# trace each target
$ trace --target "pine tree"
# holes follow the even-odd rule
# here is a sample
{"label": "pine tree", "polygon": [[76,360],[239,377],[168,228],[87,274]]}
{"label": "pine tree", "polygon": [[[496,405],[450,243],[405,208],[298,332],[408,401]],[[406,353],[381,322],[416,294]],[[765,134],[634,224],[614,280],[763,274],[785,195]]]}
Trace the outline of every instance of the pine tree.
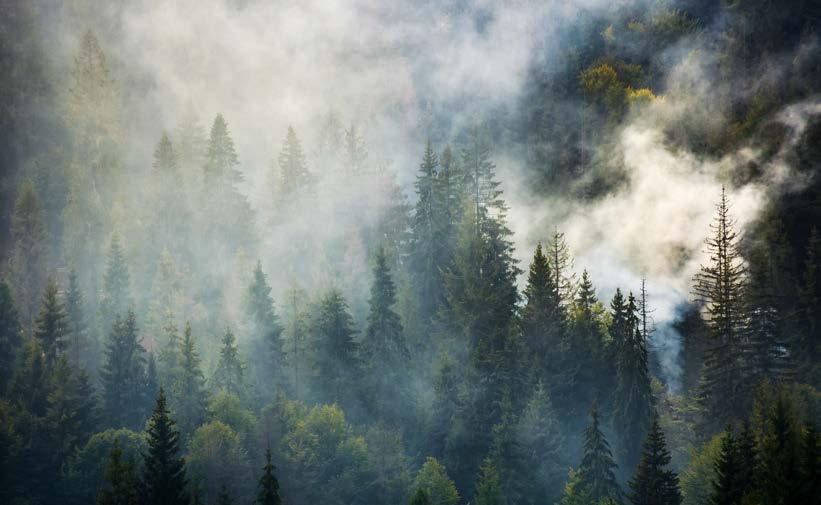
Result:
{"label": "pine tree", "polygon": [[228,126],[222,114],[217,114],[212,125],[206,152],[206,160],[204,171],[206,183],[215,183],[219,186],[226,185],[232,185],[241,181],[241,176],[236,167],[239,162],[233,141],[228,130]]}
{"label": "pine tree", "polygon": [[21,335],[21,330],[17,312],[11,294],[11,290],[5,281],[0,280],[0,392],[5,392],[14,371],[14,361],[22,342]]}
{"label": "pine tree", "polygon": [[152,417],[150,418],[147,430],[147,451],[143,453],[143,471],[140,484],[141,498],[140,502],[146,505],[188,505],[188,498],[186,487],[185,461],[179,455],[180,449],[179,434],[175,427],[175,423],[169,416],[164,391],[160,389]]}
{"label": "pine tree", "polygon": [[123,452],[119,444],[119,439],[115,439],[104,469],[104,476],[108,483],[108,488],[99,491],[96,501],[96,505],[138,505],[138,481],[133,463],[123,458]]}
{"label": "pine tree", "polygon": [[705,308],[711,343],[706,352],[702,372],[700,398],[706,411],[705,421],[713,424],[740,416],[744,411],[747,400],[743,374],[745,356],[741,351],[741,344],[745,334],[746,310],[743,297],[744,286],[746,282],[746,272],[739,250],[740,236],[734,229],[734,222],[729,214],[729,202],[723,189],[721,199],[717,207],[717,215],[711,227],[714,236],[707,239],[706,243],[709,256],[709,265],[703,265],[695,278],[694,293],[698,300]]}
{"label": "pine tree", "polygon": [[480,469],[480,474],[476,486],[476,490],[474,500],[477,505],[506,505],[508,502],[503,490],[498,472],[494,463],[490,458],[486,458],[483,463]]}
{"label": "pine tree", "polygon": [[365,169],[365,164],[368,155],[364,141],[358,132],[356,125],[351,124],[349,128],[345,130],[344,137],[345,157],[344,162],[346,171],[350,174],[355,174],[361,172]]}
{"label": "pine tree", "polygon": [[659,424],[659,417],[655,415],[644,444],[640,460],[634,476],[629,483],[630,490],[629,499],[633,505],[679,505],[682,499],[679,487],[678,477],[673,471],[665,468],[670,464],[671,457],[665,441],[664,435]]}
{"label": "pine tree", "polygon": [[103,386],[103,404],[106,416],[112,426],[135,428],[143,423],[142,410],[145,387],[145,352],[141,344],[133,311],[129,311],[125,320],[116,318],[112,327],[105,353],[105,360],[100,373]]}
{"label": "pine tree", "polygon": [[165,342],[159,354],[160,376],[164,384],[174,385],[179,375],[180,351],[180,340],[177,327],[172,313],[168,311],[166,324],[163,328],[166,338]]}
{"label": "pine tree", "polygon": [[557,292],[562,304],[569,305],[576,295],[576,283],[575,274],[572,273],[573,263],[569,249],[565,241],[564,234],[556,230],[554,232],[549,245],[548,260],[550,270],[553,276],[553,285]]}
{"label": "pine tree", "polygon": [[360,364],[358,357],[358,344],[354,338],[353,320],[348,311],[348,304],[339,289],[332,288],[323,296],[315,310],[311,329],[314,351],[314,378],[315,386],[325,402],[336,402],[344,405],[350,399],[355,379],[359,376]]}
{"label": "pine tree", "polygon": [[14,290],[15,298],[20,319],[24,327],[28,328],[32,326],[37,312],[39,297],[47,282],[46,275],[48,260],[48,243],[47,234],[43,220],[43,209],[32,182],[28,180],[21,185],[11,220],[14,244],[9,265],[9,280]]}
{"label": "pine tree", "polygon": [[543,497],[558,498],[550,495],[559,489],[566,473],[566,462],[564,440],[558,418],[546,390],[539,381],[518,422],[517,433],[521,447],[525,450],[524,461],[526,490],[524,503],[537,504]]}
{"label": "pine tree", "polygon": [[601,363],[612,356],[602,356],[607,348],[602,323],[604,310],[597,298],[592,282],[585,269],[575,297],[569,311],[570,323],[565,340],[565,349],[558,367],[547,382],[551,387],[551,393],[561,409],[570,411],[578,418],[584,417],[590,404],[598,398],[607,399],[613,395],[605,393],[613,390],[611,378],[615,371],[615,367],[610,370],[611,376],[604,379],[599,371],[603,369]]}
{"label": "pine tree", "polygon": [[259,478],[257,496],[255,502],[256,505],[280,505],[281,501],[279,494],[279,484],[274,474],[274,466],[271,461],[271,452],[269,447],[266,452],[266,463],[263,469],[263,475]]}
{"label": "pine tree", "polygon": [[[640,461],[640,445],[652,422],[654,410],[650,376],[648,370],[648,361],[646,343],[643,338],[638,309],[634,296],[630,292],[624,311],[624,320],[619,322],[624,327],[613,336],[617,339],[617,381],[614,410],[615,425],[619,438],[619,451],[622,467],[626,471],[635,467]],[[616,323],[616,304],[614,298],[614,326]],[[617,334],[623,332],[622,336]]]}
{"label": "pine tree", "polygon": [[102,298],[100,303],[101,327],[103,331],[108,331],[115,319],[124,317],[131,304],[130,289],[130,278],[124,254],[120,244],[119,236],[115,234],[112,238],[109,249],[103,287]]}
{"label": "pine tree", "polygon": [[85,317],[84,306],[84,299],[75,270],[71,269],[68,278],[68,286],[65,296],[65,306],[68,318],[68,325],[70,336],[71,357],[73,366],[77,368],[87,364],[90,360],[88,357],[83,356],[84,351],[89,351],[90,344]]}
{"label": "pine tree", "polygon": [[70,329],[67,315],[63,304],[58,297],[58,289],[56,284],[53,280],[49,279],[43,294],[41,308],[35,324],[34,335],[39,341],[46,360],[46,364],[49,368],[54,364],[58,356],[65,347],[69,336]]}
{"label": "pine tree", "polygon": [[229,328],[227,328],[222,341],[223,346],[220,351],[220,358],[214,376],[215,385],[220,388],[234,395],[240,396],[243,391],[243,365],[240,359],[235,337]]}
{"label": "pine tree", "polygon": [[415,184],[417,197],[412,224],[411,263],[419,299],[421,317],[430,318],[443,300],[442,272],[446,265],[441,251],[447,240],[445,236],[443,209],[441,203],[442,194],[437,191],[437,169],[439,161],[428,140],[423,158]]}
{"label": "pine tree", "polygon": [[155,171],[163,177],[170,181],[175,179],[177,167],[177,156],[167,132],[163,131],[161,138],[156,147],[154,153],[154,158],[152,166]]}
{"label": "pine tree", "polygon": [[304,191],[311,183],[311,175],[308,171],[305,158],[299,138],[297,136],[293,127],[289,126],[279,156],[278,160],[280,171],[280,193],[283,197]]}
{"label": "pine tree", "polygon": [[542,380],[548,380],[557,372],[558,364],[563,346],[564,330],[566,323],[566,314],[549,268],[548,258],[543,254],[542,243],[538,243],[528,274],[527,283],[523,292],[525,303],[521,313],[521,325],[530,356],[535,362]]}
{"label": "pine tree", "polygon": [[593,502],[597,502],[608,497],[617,500],[621,497],[621,491],[615,477],[616,465],[609,445],[599,426],[598,406],[594,403],[590,413],[591,423],[584,431],[583,456],[578,472],[580,479],[576,487],[582,492],[588,493]]}
{"label": "pine tree", "polygon": [[250,321],[251,331],[252,365],[256,378],[257,387],[261,389],[260,393],[265,394],[267,399],[272,399],[277,391],[285,386],[286,382],[285,367],[285,354],[281,337],[282,331],[274,306],[274,302],[271,296],[271,288],[268,284],[260,262],[258,261],[253,274],[253,279],[245,295],[245,311]]}
{"label": "pine tree", "polygon": [[400,318],[393,309],[396,302],[396,289],[390,273],[384,249],[380,248],[377,253],[374,269],[374,280],[371,288],[370,307],[367,322],[367,328],[361,347],[371,377],[376,380],[374,396],[375,412],[378,418],[402,414],[407,406],[403,402],[405,394],[402,387],[408,378],[403,374],[409,355]]}
{"label": "pine tree", "polygon": [[710,505],[732,505],[740,503],[743,497],[744,491],[738,487],[738,476],[741,471],[741,467],[738,454],[738,447],[733,432],[732,426],[728,426],[723,436],[721,446],[721,451],[718,459],[715,463],[715,471],[716,477],[712,484],[712,492],[710,496]]}
{"label": "pine tree", "polygon": [[180,345],[180,360],[179,375],[173,386],[172,406],[174,411],[178,418],[178,425],[183,434],[190,434],[204,420],[207,401],[205,389],[205,379],[201,367],[200,357],[196,350],[190,323],[186,323],[183,338]]}

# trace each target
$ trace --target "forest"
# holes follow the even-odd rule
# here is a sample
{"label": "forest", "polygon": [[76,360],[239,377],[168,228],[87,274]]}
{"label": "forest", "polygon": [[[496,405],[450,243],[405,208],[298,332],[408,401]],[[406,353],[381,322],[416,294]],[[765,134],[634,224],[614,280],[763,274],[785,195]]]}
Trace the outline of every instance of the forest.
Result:
{"label": "forest", "polygon": [[368,0],[1,0],[0,5],[0,503],[12,505],[819,505],[821,499],[821,3],[811,0],[423,0],[415,2]]}

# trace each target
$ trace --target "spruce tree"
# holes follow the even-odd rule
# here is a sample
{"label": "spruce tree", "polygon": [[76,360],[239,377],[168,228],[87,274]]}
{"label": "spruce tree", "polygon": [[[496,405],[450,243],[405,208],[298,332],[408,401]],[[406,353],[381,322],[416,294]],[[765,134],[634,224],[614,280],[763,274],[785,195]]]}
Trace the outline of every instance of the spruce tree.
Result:
{"label": "spruce tree", "polygon": [[281,501],[279,494],[279,484],[274,473],[274,466],[271,461],[271,453],[270,448],[266,450],[266,463],[263,468],[263,473],[258,482],[258,489],[255,501],[255,505],[280,505]]}
{"label": "spruce tree", "polygon": [[[619,453],[622,467],[627,471],[634,468],[640,461],[641,441],[650,427],[653,417],[653,400],[651,388],[651,381],[648,370],[648,361],[646,343],[643,338],[638,311],[635,299],[631,293],[624,309],[623,334],[617,337],[617,366],[614,414],[614,422],[619,438]],[[617,321],[614,313],[614,326]]]}
{"label": "spruce tree", "polygon": [[145,377],[144,381],[143,402],[145,406],[144,410],[147,415],[151,411],[152,405],[152,399],[156,397],[159,391],[160,386],[155,355],[153,351],[148,353]]}
{"label": "spruce tree", "polygon": [[27,411],[36,416],[41,417],[45,416],[48,404],[47,399],[49,391],[49,377],[44,356],[38,340],[34,338],[28,338],[24,343],[22,350],[18,355],[10,388],[10,397]]}
{"label": "spruce tree", "polygon": [[257,386],[268,400],[272,399],[277,391],[285,386],[286,381],[285,368],[285,354],[281,337],[282,331],[274,306],[274,302],[271,296],[271,288],[261,267],[259,260],[253,273],[253,278],[245,296],[245,311],[250,323],[251,333],[250,343],[252,351],[251,362],[256,378]]}
{"label": "spruce tree", "polygon": [[655,415],[643,446],[641,457],[634,476],[629,483],[630,490],[629,499],[633,505],[680,505],[682,499],[679,487],[678,477],[672,470],[665,468],[670,464],[671,458],[670,453],[667,448],[665,438],[660,426],[658,415]]}
{"label": "spruce tree", "polygon": [[145,353],[139,337],[134,313],[129,311],[125,320],[116,318],[112,327],[105,353],[103,366],[100,372],[103,386],[103,405],[106,416],[112,426],[135,428],[142,424],[143,399],[145,392]]}
{"label": "spruce tree", "polygon": [[143,471],[140,483],[141,503],[145,505],[188,505],[189,499],[186,490],[187,481],[185,471],[185,461],[179,456],[180,450],[179,434],[175,427],[175,423],[169,416],[164,392],[161,388],[157,398],[153,414],[149,421],[147,431],[147,450],[142,454],[143,460]]}
{"label": "spruce tree", "polygon": [[32,182],[28,179],[21,186],[11,219],[14,245],[9,264],[8,278],[14,290],[14,297],[22,325],[26,328],[31,328],[37,313],[39,297],[47,283],[46,275],[48,262],[48,240],[43,218],[43,209]]}
{"label": "spruce tree", "polygon": [[311,183],[311,175],[308,171],[305,158],[300,141],[293,127],[289,126],[279,155],[278,162],[280,170],[280,174],[279,188],[281,196],[284,197],[306,190]]}
{"label": "spruce tree", "polygon": [[75,270],[71,268],[68,278],[68,285],[65,296],[65,306],[68,318],[68,324],[70,336],[70,354],[73,366],[77,368],[90,361],[88,357],[84,356],[84,351],[91,351],[84,309],[84,299]]}
{"label": "spruce tree", "polygon": [[477,505],[506,505],[508,502],[503,490],[499,474],[494,463],[490,458],[486,458],[480,468],[480,474],[478,478],[474,500]]}
{"label": "spruce tree", "polygon": [[613,458],[610,446],[599,426],[599,416],[597,404],[594,403],[590,413],[591,423],[584,431],[583,457],[578,470],[579,480],[577,487],[580,492],[588,493],[590,498],[595,502],[608,498],[612,498],[618,501],[621,495],[621,491],[615,477],[616,464]]}
{"label": "spruce tree", "polygon": [[207,401],[205,389],[205,379],[201,367],[201,361],[195,346],[190,323],[186,323],[183,338],[180,345],[180,361],[179,374],[176,381],[173,385],[172,403],[174,412],[178,417],[178,425],[182,433],[186,435],[192,434],[194,430],[204,420]]}
{"label": "spruce tree", "polygon": [[355,331],[352,318],[348,311],[348,306],[342,292],[333,287],[323,296],[315,310],[311,327],[314,363],[314,380],[315,386],[323,401],[330,403],[336,402],[346,406],[353,392],[353,388],[361,366],[358,356],[358,344],[354,338]]}
{"label": "spruce tree", "polygon": [[557,498],[554,494],[559,490],[566,475],[566,450],[560,424],[555,410],[547,392],[540,381],[535,388],[518,421],[516,432],[521,447],[525,450],[523,467],[525,468],[525,495],[523,503],[537,504],[544,497]]}
{"label": "spruce tree", "polygon": [[120,242],[119,236],[115,234],[111,239],[103,281],[103,290],[100,304],[101,328],[104,332],[108,331],[116,318],[123,318],[131,305],[130,284],[130,278],[128,268]]}
{"label": "spruce tree", "polygon": [[177,168],[177,156],[167,132],[163,131],[161,138],[156,147],[154,153],[154,158],[152,166],[154,170],[168,181],[174,180]]}
{"label": "spruce tree", "polygon": [[367,322],[367,328],[361,346],[371,378],[376,382],[373,397],[376,417],[381,418],[390,415],[400,415],[407,406],[403,401],[406,392],[402,390],[407,378],[403,372],[406,368],[409,355],[400,318],[393,308],[396,302],[396,289],[388,266],[384,249],[380,248],[377,252],[374,269],[374,280],[371,288],[370,307]]}
{"label": "spruce tree", "polygon": [[738,453],[738,449],[732,426],[728,426],[722,438],[720,455],[715,463],[715,473],[716,477],[712,482],[712,491],[710,495],[710,505],[735,505],[740,503],[745,491],[738,486],[738,477],[742,470]]}
{"label": "spruce tree", "polygon": [[108,487],[99,491],[96,500],[96,505],[138,505],[139,501],[138,486],[138,481],[133,462],[124,459],[122,450],[119,444],[119,439],[115,439],[104,469],[104,476],[108,483]]}
{"label": "spruce tree", "polygon": [[442,272],[445,266],[442,249],[447,239],[443,236],[445,218],[441,202],[442,195],[437,190],[436,178],[439,161],[428,140],[423,158],[415,184],[417,198],[412,223],[411,263],[419,299],[421,317],[430,318],[443,299]]}
{"label": "spruce tree", "polygon": [[561,302],[560,295],[550,271],[548,259],[543,252],[542,244],[538,243],[528,274],[527,283],[523,292],[525,303],[521,313],[522,330],[531,359],[535,361],[536,371],[542,379],[551,383],[552,376],[557,372],[563,346],[564,330],[566,323],[566,314]]}
{"label": "spruce tree", "polygon": [[612,378],[615,371],[613,366],[610,377],[602,378],[602,371],[603,352],[606,348],[602,322],[604,310],[597,298],[592,282],[585,269],[575,297],[569,309],[570,322],[566,338],[565,351],[559,366],[548,382],[552,395],[561,409],[569,411],[579,418],[585,417],[591,403],[598,398],[604,399],[613,396],[601,391],[613,391]]}
{"label": "spruce tree", "polygon": [[0,392],[5,392],[10,381],[14,370],[14,361],[22,342],[20,325],[17,311],[14,304],[9,286],[5,281],[0,280]]}
{"label": "spruce tree", "polygon": [[710,226],[714,235],[706,240],[709,263],[702,266],[695,278],[694,293],[697,299],[705,308],[707,325],[710,332],[710,345],[706,352],[702,370],[700,398],[705,411],[704,422],[711,426],[740,416],[744,411],[748,398],[745,393],[744,374],[744,356],[740,345],[745,337],[746,310],[743,295],[746,278],[746,270],[741,257],[739,247],[741,237],[734,229],[735,221],[730,217],[728,200],[723,189],[714,223]]}
{"label": "spruce tree", "polygon": [[47,367],[53,365],[61,352],[66,346],[70,331],[68,317],[63,304],[59,298],[57,285],[53,280],[49,279],[43,294],[40,311],[35,324],[34,335],[40,342],[40,346],[45,356]]}
{"label": "spruce tree", "polygon": [[240,181],[242,177],[236,168],[239,162],[233,141],[228,130],[228,126],[222,114],[217,114],[212,125],[206,151],[206,161],[204,169],[206,184],[216,184],[220,187],[225,184],[232,185]]}
{"label": "spruce tree", "polygon": [[240,396],[243,391],[243,365],[240,359],[235,337],[229,328],[227,328],[222,341],[222,346],[218,363],[217,368],[214,374],[214,381],[216,386],[234,395]]}
{"label": "spruce tree", "polygon": [[160,376],[164,384],[172,385],[176,382],[179,372],[180,340],[177,327],[172,313],[168,312],[167,317],[167,321],[163,329],[166,337],[159,354]]}

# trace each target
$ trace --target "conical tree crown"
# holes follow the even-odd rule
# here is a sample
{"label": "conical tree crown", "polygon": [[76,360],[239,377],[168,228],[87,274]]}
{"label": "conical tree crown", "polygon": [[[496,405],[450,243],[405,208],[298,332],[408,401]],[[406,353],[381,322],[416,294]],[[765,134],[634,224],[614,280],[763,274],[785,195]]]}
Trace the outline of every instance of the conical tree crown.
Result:
{"label": "conical tree crown", "polygon": [[591,424],[584,430],[583,458],[579,468],[579,489],[589,493],[595,502],[610,497],[616,498],[621,495],[621,491],[616,481],[614,472],[617,466],[613,458],[610,446],[599,426],[600,422],[597,404],[594,403],[591,412]]}
{"label": "conical tree crown", "polygon": [[271,452],[269,448],[266,452],[266,463],[263,469],[263,475],[259,478],[257,496],[255,502],[256,505],[280,505],[281,501],[279,494],[279,485],[277,479],[274,474],[274,466],[271,461]]}
{"label": "conical tree crown", "polygon": [[180,450],[179,435],[175,426],[175,422],[169,417],[164,390],[160,389],[152,417],[149,421],[147,432],[147,451],[143,453],[143,473],[141,483],[143,503],[150,505],[188,505],[186,486],[185,462],[179,455]]}
{"label": "conical tree crown", "polygon": [[666,442],[658,420],[657,414],[653,420],[650,430],[644,443],[640,461],[634,476],[629,483],[630,489],[629,499],[635,505],[679,505],[682,500],[677,475],[671,470],[666,469],[671,459],[670,453],[666,446]]}

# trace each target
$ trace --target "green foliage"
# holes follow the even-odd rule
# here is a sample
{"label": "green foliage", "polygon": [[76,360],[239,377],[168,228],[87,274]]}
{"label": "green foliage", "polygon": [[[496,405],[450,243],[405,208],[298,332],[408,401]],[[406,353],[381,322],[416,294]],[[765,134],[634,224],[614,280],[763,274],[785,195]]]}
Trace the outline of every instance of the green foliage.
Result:
{"label": "green foliage", "polygon": [[247,453],[243,447],[240,436],[227,425],[219,421],[212,421],[198,427],[192,436],[186,454],[187,465],[186,469],[188,478],[197,485],[205,502],[210,503],[219,495],[220,487],[223,483],[232,483],[232,489],[240,501],[244,502],[251,494],[250,489],[245,489],[248,482],[247,476],[250,470]]}
{"label": "green foliage", "polygon": [[431,505],[455,505],[459,503],[460,499],[459,495],[453,481],[449,478],[445,469],[435,458],[428,457],[417,474],[415,481],[415,487],[426,492]]}
{"label": "green foliage", "polygon": [[480,473],[476,487],[474,500],[477,505],[507,505],[507,499],[503,491],[498,472],[493,462],[490,458],[486,458],[483,463],[480,469]]}
{"label": "green foliage", "polygon": [[112,236],[108,253],[106,268],[103,279],[103,287],[102,298],[100,302],[101,327],[103,331],[107,332],[117,318],[123,318],[131,306],[130,281],[130,276],[124,253],[121,247],[119,236],[116,234]]}
{"label": "green foliage", "polygon": [[679,505],[682,501],[678,476],[671,470],[667,468],[671,460],[670,453],[667,448],[665,438],[660,426],[658,416],[655,416],[644,443],[640,461],[633,477],[629,483],[630,490],[629,499],[633,505]]}
{"label": "green foliage", "polygon": [[276,477],[274,474],[274,467],[271,461],[271,452],[269,448],[266,452],[266,463],[263,468],[263,473],[258,482],[258,489],[256,499],[254,503],[257,505],[280,505],[281,501],[279,494],[279,485]]}
{"label": "green foliage", "polygon": [[18,314],[13,302],[10,288],[6,282],[0,280],[0,391],[5,391],[12,377],[15,357],[22,342],[20,324],[18,318]]}
{"label": "green foliage", "polygon": [[214,382],[217,387],[231,394],[239,396],[244,392],[243,383],[243,372],[244,366],[240,359],[235,337],[228,327],[222,340],[222,346],[217,367],[214,373]]}
{"label": "green foliage", "polygon": [[147,448],[143,454],[142,476],[140,482],[141,502],[150,505],[188,505],[188,496],[186,489],[187,481],[185,467],[185,462],[179,455],[180,449],[179,434],[176,429],[175,423],[169,416],[164,391],[161,389],[157,398],[153,414],[149,420],[147,431]]}
{"label": "green foliage", "polygon": [[180,344],[180,355],[179,374],[172,388],[171,404],[173,412],[178,418],[178,423],[181,433],[185,436],[190,435],[202,421],[205,416],[205,410],[207,403],[207,393],[205,389],[205,379],[201,367],[201,359],[196,349],[190,324],[186,323],[183,339]]}
{"label": "green foliage", "polygon": [[141,425],[145,418],[143,410],[145,394],[145,359],[144,352],[138,332],[134,313],[130,311],[124,320],[117,317],[114,322],[105,351],[104,363],[100,373],[103,387],[102,396],[104,412],[111,426],[135,428]]}
{"label": "green foliage", "polygon": [[18,312],[24,327],[30,327],[37,313],[38,301],[46,282],[48,259],[48,243],[43,218],[43,209],[32,182],[28,179],[20,188],[11,219],[11,228],[14,245],[9,266],[9,280],[13,289]]}
{"label": "green foliage", "polygon": [[595,501],[607,498],[619,499],[621,495],[621,489],[616,481],[614,472],[617,467],[613,459],[611,449],[604,435],[600,429],[598,408],[595,403],[590,412],[591,422],[584,432],[583,456],[578,472],[578,481],[574,486],[575,491],[586,495]]}
{"label": "green foliage", "polygon": [[137,485],[137,478],[133,462],[123,458],[123,452],[119,445],[119,441],[115,440],[112,448],[104,471],[105,479],[108,481],[109,487],[103,489],[98,493],[96,501],[97,505],[136,505],[138,502]]}
{"label": "green foliage", "polygon": [[323,297],[314,311],[310,328],[313,350],[313,381],[316,392],[327,402],[337,402],[344,406],[353,404],[355,379],[359,376],[361,365],[358,354],[358,344],[354,339],[353,319],[348,311],[347,302],[339,289],[332,288]]}
{"label": "green foliage", "polygon": [[250,337],[251,357],[250,364],[255,375],[257,393],[267,400],[272,399],[277,390],[285,385],[285,356],[281,337],[282,331],[275,309],[270,287],[261,266],[259,260],[253,273],[253,279],[247,289],[244,302],[246,314],[249,320],[251,333]]}
{"label": "green foliage", "polygon": [[[121,491],[125,494],[126,489],[125,480],[131,478],[130,472],[135,472],[134,479],[137,480],[138,474],[142,461],[141,453],[145,450],[146,442],[143,434],[126,429],[110,429],[91,435],[88,441],[73,454],[66,465],[66,479],[65,483],[67,494],[77,503],[91,503],[98,495],[100,490],[106,489],[106,479],[114,487],[110,476],[105,475],[110,464],[115,444],[120,452],[118,468],[112,469],[121,480],[115,495],[122,496]],[[133,491],[137,491],[136,485]]]}
{"label": "green foliage", "polygon": [[44,291],[40,310],[35,323],[34,335],[38,340],[45,357],[46,365],[50,367],[55,363],[57,357],[66,346],[70,331],[67,314],[64,305],[58,296],[58,289],[56,284],[53,280],[49,280]]}
{"label": "green foliage", "polygon": [[703,505],[708,503],[712,484],[716,479],[716,471],[714,463],[720,455],[724,433],[716,435],[699,449],[693,449],[691,458],[687,468],[680,474],[681,489],[683,497],[682,505]]}

